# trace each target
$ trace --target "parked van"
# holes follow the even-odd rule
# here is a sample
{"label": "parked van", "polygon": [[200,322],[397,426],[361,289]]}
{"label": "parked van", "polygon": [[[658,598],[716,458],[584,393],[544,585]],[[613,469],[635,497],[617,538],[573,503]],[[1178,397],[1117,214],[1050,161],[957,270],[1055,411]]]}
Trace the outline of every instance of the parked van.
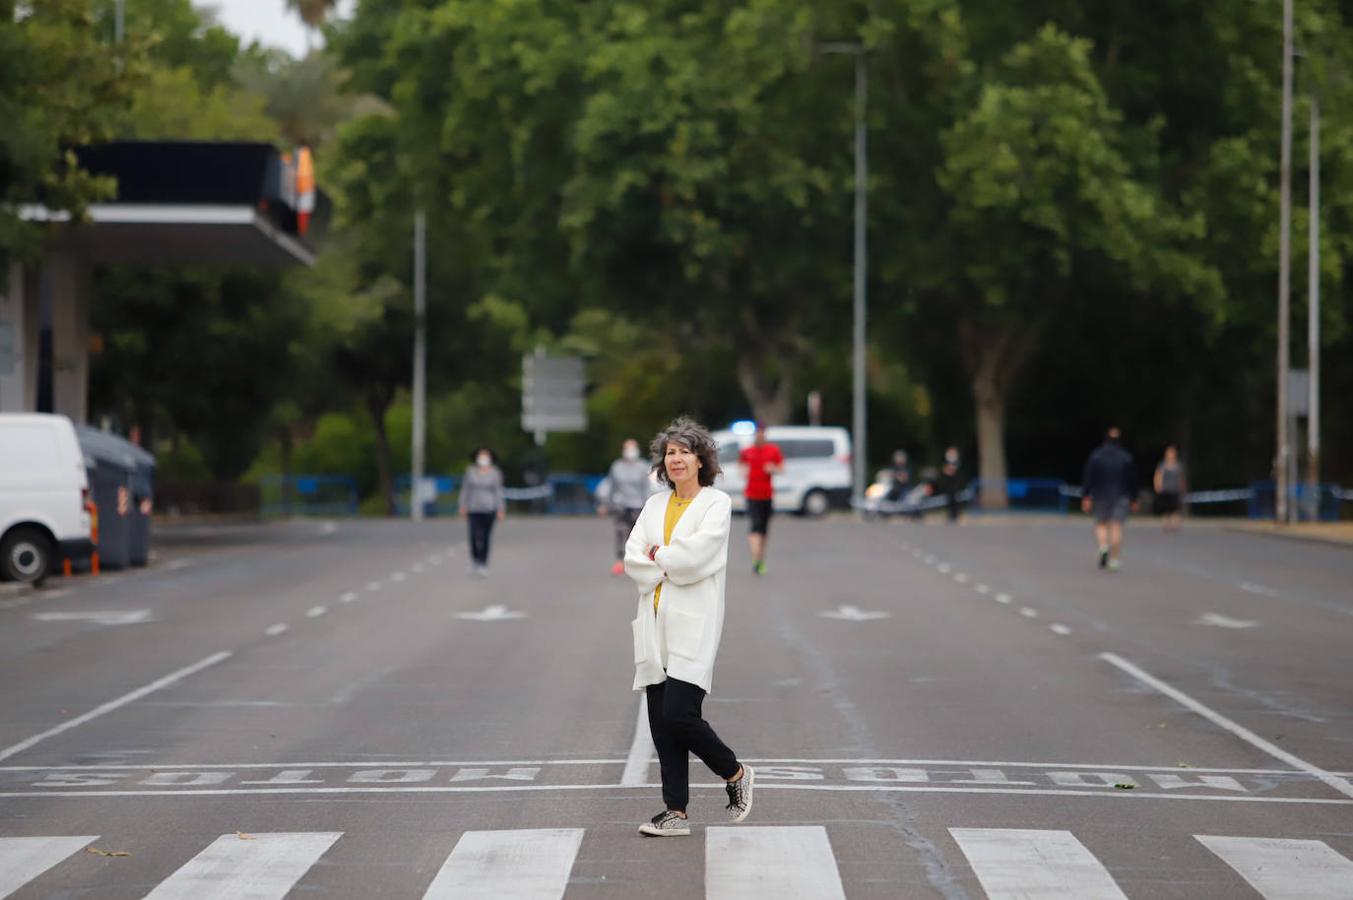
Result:
{"label": "parked van", "polygon": [[[852,485],[850,433],[844,428],[820,426],[772,426],[767,429],[767,440],[779,447],[785,460],[784,472],[773,476],[774,495],[773,508],[777,511],[794,512],[813,517],[822,516],[835,507],[848,507]],[[754,428],[748,423],[740,423],[731,429],[716,432],[712,435],[719,447],[719,459],[723,473],[714,484],[732,496],[734,511],[745,511],[745,478],[738,462],[741,450],[753,444]]]}
{"label": "parked van", "polygon": [[81,558],[93,552],[86,462],[71,421],[64,416],[39,414],[0,414],[0,580],[39,583],[64,558]]}

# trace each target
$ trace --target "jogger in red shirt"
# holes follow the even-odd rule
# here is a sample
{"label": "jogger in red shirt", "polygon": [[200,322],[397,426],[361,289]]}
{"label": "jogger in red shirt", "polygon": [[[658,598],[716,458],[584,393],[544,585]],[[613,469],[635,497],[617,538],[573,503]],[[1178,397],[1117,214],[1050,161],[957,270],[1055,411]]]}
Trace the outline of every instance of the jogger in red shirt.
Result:
{"label": "jogger in red shirt", "polygon": [[772,476],[783,471],[784,459],[779,447],[767,440],[765,425],[758,424],[753,445],[743,450],[740,455],[740,461],[746,481],[745,494],[749,524],[749,544],[753,561],[754,574],[761,575],[766,573],[765,554],[769,522],[773,511],[772,507],[774,494]]}

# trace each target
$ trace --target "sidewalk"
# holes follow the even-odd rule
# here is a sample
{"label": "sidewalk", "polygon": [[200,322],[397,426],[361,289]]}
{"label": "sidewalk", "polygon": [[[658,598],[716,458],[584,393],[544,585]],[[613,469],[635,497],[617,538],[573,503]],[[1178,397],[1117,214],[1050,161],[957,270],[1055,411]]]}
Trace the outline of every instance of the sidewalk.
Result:
{"label": "sidewalk", "polygon": [[1280,538],[1315,541],[1353,547],[1353,521],[1300,523],[1280,526],[1269,520],[1237,520],[1229,522],[1224,526],[1232,530],[1263,534]]}

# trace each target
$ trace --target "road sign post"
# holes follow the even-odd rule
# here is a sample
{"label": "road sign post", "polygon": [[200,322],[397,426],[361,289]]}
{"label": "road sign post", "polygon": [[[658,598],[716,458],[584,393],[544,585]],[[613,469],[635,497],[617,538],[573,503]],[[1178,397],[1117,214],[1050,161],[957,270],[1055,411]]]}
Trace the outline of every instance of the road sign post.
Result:
{"label": "road sign post", "polygon": [[522,403],[522,428],[534,434],[537,445],[543,445],[548,432],[581,432],[587,429],[587,417],[585,403],[585,377],[583,361],[577,357],[547,357],[541,347],[534,354],[523,356]]}

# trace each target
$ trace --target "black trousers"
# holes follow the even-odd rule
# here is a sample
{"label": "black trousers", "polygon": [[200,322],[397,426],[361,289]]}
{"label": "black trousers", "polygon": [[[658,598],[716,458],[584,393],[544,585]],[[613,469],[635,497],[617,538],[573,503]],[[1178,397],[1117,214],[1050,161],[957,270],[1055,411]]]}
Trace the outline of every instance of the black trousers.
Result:
{"label": "black trousers", "polygon": [[628,540],[642,510],[641,508],[623,508],[614,514],[615,526],[615,546],[617,559],[623,561]]}
{"label": "black trousers", "polygon": [[706,692],[696,685],[669,677],[662,683],[647,686],[648,717],[653,741],[659,757],[664,801],[668,809],[685,812],[689,799],[689,754],[694,753],[716,774],[725,780],[737,774],[740,765],[733,751],[724,744],[703,717],[701,707]]}
{"label": "black trousers", "polygon": [[472,512],[467,515],[469,530],[469,536],[472,558],[475,563],[486,565],[488,561],[490,544],[490,537],[496,518],[496,513],[480,513]]}

